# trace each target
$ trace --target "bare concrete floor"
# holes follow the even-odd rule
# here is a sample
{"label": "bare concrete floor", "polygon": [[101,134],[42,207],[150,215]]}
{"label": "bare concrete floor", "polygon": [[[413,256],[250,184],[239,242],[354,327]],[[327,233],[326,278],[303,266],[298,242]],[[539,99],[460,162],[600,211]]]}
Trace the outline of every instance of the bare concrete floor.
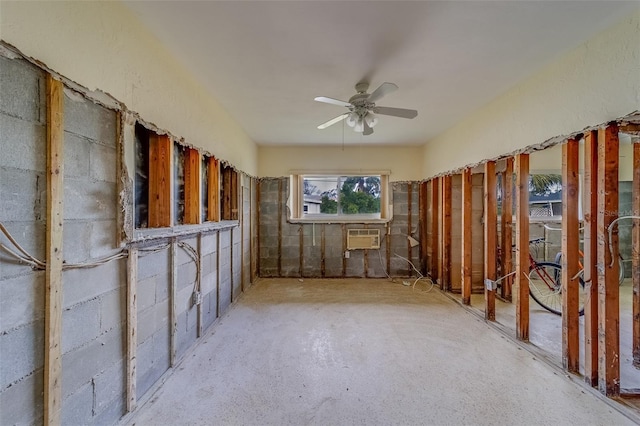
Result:
{"label": "bare concrete floor", "polygon": [[[626,279],[620,287],[620,354],[621,388],[640,392],[640,370],[633,366],[632,343],[632,284],[631,279]],[[562,318],[547,311],[530,298],[530,342],[543,351],[558,366],[562,365]],[[515,337],[515,305],[508,303],[496,300],[496,321],[510,330],[511,334]],[[580,364],[581,374],[584,374],[584,317],[580,317]],[[472,306],[484,313],[484,295],[472,295]]]}
{"label": "bare concrete floor", "polygon": [[205,336],[201,344],[179,365],[177,370],[129,423],[140,425],[172,424],[213,425],[261,425],[310,424],[333,425],[373,424],[494,425],[535,424],[579,424],[622,425],[635,423],[611,404],[560,374],[437,290],[425,292],[422,283],[414,289],[382,280],[329,280],[265,279],[253,286]]}

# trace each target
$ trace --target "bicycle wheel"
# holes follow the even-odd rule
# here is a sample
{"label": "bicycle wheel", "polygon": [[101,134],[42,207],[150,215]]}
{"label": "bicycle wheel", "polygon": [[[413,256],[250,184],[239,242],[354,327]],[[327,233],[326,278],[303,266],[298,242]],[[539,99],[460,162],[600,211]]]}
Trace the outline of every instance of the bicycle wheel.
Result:
{"label": "bicycle wheel", "polygon": [[[547,310],[557,315],[562,315],[562,286],[561,282],[562,270],[560,265],[549,262],[540,262],[530,269],[529,278],[529,292],[532,298],[541,306]],[[583,279],[579,276],[579,314],[581,317],[584,313],[584,302],[585,296]]]}

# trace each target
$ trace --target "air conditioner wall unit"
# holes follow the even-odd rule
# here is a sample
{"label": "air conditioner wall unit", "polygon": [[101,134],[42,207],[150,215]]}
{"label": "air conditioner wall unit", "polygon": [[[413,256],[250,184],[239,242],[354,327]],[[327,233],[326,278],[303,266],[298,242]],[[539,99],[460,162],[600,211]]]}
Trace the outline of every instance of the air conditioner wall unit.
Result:
{"label": "air conditioner wall unit", "polygon": [[348,229],[347,240],[347,250],[362,249],[380,249],[380,229]]}

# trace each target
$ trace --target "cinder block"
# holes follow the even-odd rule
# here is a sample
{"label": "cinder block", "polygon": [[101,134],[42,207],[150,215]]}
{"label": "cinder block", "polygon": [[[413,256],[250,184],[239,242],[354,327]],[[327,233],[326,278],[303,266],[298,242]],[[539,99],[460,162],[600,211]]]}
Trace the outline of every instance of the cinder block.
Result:
{"label": "cinder block", "polygon": [[169,274],[163,275],[165,276],[160,275],[156,277],[156,303],[159,303],[168,299],[171,285],[171,278]]}
{"label": "cinder block", "polygon": [[201,241],[202,255],[208,255],[206,254],[216,253],[217,249],[217,234],[207,234],[202,237]]}
{"label": "cinder block", "polygon": [[[176,263],[178,266],[183,265],[189,263],[193,263],[194,261],[189,252],[185,248],[178,246],[176,252]],[[192,248],[197,252],[198,245],[196,237],[187,239],[181,240],[182,243],[186,244]]]}
{"label": "cinder block", "polygon": [[100,413],[109,408],[110,406],[122,401],[125,395],[125,385],[126,369],[123,361],[119,361],[114,364],[103,372],[95,376],[94,381],[94,388],[95,404],[94,413]]}
{"label": "cinder block", "polygon": [[192,287],[196,280],[197,270],[196,264],[193,260],[192,262],[178,266],[177,271],[177,288],[181,289],[187,286],[191,286]]}
{"label": "cinder block", "polygon": [[62,404],[61,416],[62,424],[73,425],[85,425],[91,423],[93,412],[94,387],[92,382],[88,382],[63,399]]}
{"label": "cinder block", "polygon": [[[185,331],[181,331],[178,335],[178,341],[177,354],[179,358],[194,344],[197,339],[197,327],[191,327]],[[187,318],[190,315],[186,314]]]}
{"label": "cinder block", "polygon": [[[4,389],[11,384],[21,379],[30,374],[35,370],[42,367],[44,362],[44,321],[40,320],[22,327],[0,335],[0,359],[4,361],[0,363],[0,389]],[[3,360],[10,360],[8,363]]]}
{"label": "cinder block", "polygon": [[67,308],[76,304],[93,298],[99,295],[126,285],[126,258],[118,261],[113,261],[103,265],[91,268],[79,269],[71,269],[64,272],[63,287],[63,307]]}
{"label": "cinder block", "polygon": [[90,258],[91,246],[92,224],[86,221],[79,221],[75,220],[69,221],[65,220],[63,230],[63,243],[64,261],[71,263],[81,263]]}
{"label": "cinder block", "polygon": [[167,299],[153,306],[138,314],[138,330],[137,343],[140,344],[146,340],[159,330],[169,329],[170,307],[168,299]]}
{"label": "cinder block", "polygon": [[179,314],[188,310],[192,308],[192,302],[193,286],[188,286],[181,289],[177,294],[176,307],[177,305],[177,311]]}
{"label": "cinder block", "polygon": [[170,332],[169,328],[160,330],[154,334],[153,338],[153,342],[154,364],[158,366],[163,372],[167,370],[170,366]]}
{"label": "cinder block", "polygon": [[0,113],[0,146],[2,146],[2,156],[0,156],[0,167],[12,168],[36,171],[42,173],[46,171],[46,129],[42,124],[25,121]]}
{"label": "cinder block", "polygon": [[209,274],[216,273],[217,269],[217,254],[215,253],[205,254],[201,259],[202,265],[202,272],[204,276]]}
{"label": "cinder block", "polygon": [[137,308],[138,312],[142,312],[152,306],[156,303],[156,277],[154,276],[138,281],[137,286],[137,294],[136,298],[137,304]]}
{"label": "cinder block", "polygon": [[146,254],[146,253],[139,257],[138,264],[138,279],[141,280],[153,276],[165,276],[169,274],[171,261],[170,250],[167,248],[159,252]]}
{"label": "cinder block", "polygon": [[117,163],[115,147],[100,145],[102,144],[91,143],[89,160],[90,166],[90,175],[92,179],[100,181],[115,183],[116,181],[116,167]]}
{"label": "cinder block", "polygon": [[87,302],[72,306],[63,311],[62,326],[62,352],[66,353],[73,349],[85,344],[93,340],[100,335],[100,299],[94,299]]}
{"label": "cinder block", "polygon": [[113,400],[100,412],[97,412],[93,418],[93,424],[100,425],[107,425],[116,424],[119,419],[126,413],[125,399],[125,395],[123,393],[120,397]]}
{"label": "cinder block", "polygon": [[63,354],[62,365],[63,376],[62,381],[63,395],[68,395],[72,393],[84,384],[90,381],[92,377],[107,369],[115,363],[121,360],[124,356],[124,344],[125,340],[123,331],[119,329],[113,329],[94,340],[88,344],[72,351]]}
{"label": "cinder block", "polygon": [[65,92],[64,103],[64,128],[65,130],[115,148],[116,144],[116,135],[117,123],[115,111],[110,110],[88,100],[80,95],[70,97],[68,92]]}
{"label": "cinder block", "polygon": [[[155,355],[154,354],[153,334],[148,336],[149,337],[140,343],[140,339],[137,344],[136,353],[136,368],[137,386],[140,382],[140,378],[145,376],[152,368]],[[139,397],[142,395],[138,392],[137,396]]]}
{"label": "cinder block", "polygon": [[64,177],[81,178],[88,178],[90,175],[90,141],[86,139],[69,132],[65,132],[64,135],[65,139],[64,144]]}
{"label": "cinder block", "polygon": [[44,295],[45,275],[44,271],[37,271],[13,278],[0,281],[0,334],[43,318],[44,312]]}
{"label": "cinder block", "polygon": [[[0,394],[0,424],[4,425],[25,424],[42,424],[43,408],[44,403],[43,392],[43,381],[44,375],[41,367],[29,376],[7,388],[3,384]],[[7,410],[3,407],[11,407]]]}
{"label": "cinder block", "polygon": [[0,199],[3,201],[0,204],[0,221],[4,222],[15,221],[38,221],[43,219],[46,211],[46,180],[44,174],[38,172],[8,168],[0,168]]}
{"label": "cinder block", "polygon": [[[45,225],[44,221],[34,222],[10,222],[0,219],[8,230],[24,249],[34,256],[39,259],[44,260],[45,256]],[[0,261],[3,265],[0,269],[0,279],[4,279],[29,274],[31,270],[29,266],[19,262],[2,251],[0,251]],[[0,235],[0,242],[5,245],[12,246],[3,235]]]}
{"label": "cinder block", "polygon": [[44,111],[45,105],[45,93],[44,72],[24,60],[18,59],[9,59],[4,57],[0,57],[0,111],[12,116],[28,121],[44,123],[45,119]]}
{"label": "cinder block", "polygon": [[114,183],[104,182],[94,182],[83,179],[72,179],[70,178],[65,180],[64,187],[64,215],[66,220],[79,219],[85,219],[89,220],[102,219],[116,219],[116,209],[118,205],[118,200],[116,186]]}
{"label": "cinder block", "polygon": [[220,241],[220,248],[221,250],[230,248],[231,242],[231,232],[227,230],[228,231],[222,231],[219,233]]}
{"label": "cinder block", "polygon": [[114,328],[122,328],[123,323],[125,322],[126,310],[126,296],[125,287],[120,287],[120,288],[104,294],[100,297],[100,331],[103,333]]}

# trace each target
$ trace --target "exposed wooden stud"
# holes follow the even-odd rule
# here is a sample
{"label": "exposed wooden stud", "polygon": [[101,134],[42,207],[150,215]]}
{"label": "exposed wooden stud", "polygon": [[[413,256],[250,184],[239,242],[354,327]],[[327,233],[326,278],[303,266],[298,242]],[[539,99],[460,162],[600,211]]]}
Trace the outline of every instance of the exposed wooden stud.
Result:
{"label": "exposed wooden stud", "polygon": [[579,226],[578,209],[579,187],[579,145],[577,140],[569,139],[562,147],[562,183],[563,187],[562,196],[562,279],[562,354],[563,366],[568,372],[579,373],[579,281],[577,276],[579,271],[579,260],[578,256],[579,242]]}
{"label": "exposed wooden stud", "polygon": [[429,248],[428,239],[428,226],[427,222],[428,218],[428,182],[421,182],[419,188],[419,209],[420,255],[421,262],[420,262],[422,274],[426,276],[428,272],[428,266],[429,256],[428,252]]}
{"label": "exposed wooden stud", "polygon": [[345,254],[347,250],[347,230],[345,224],[341,224],[342,238],[342,251],[341,255],[342,261],[342,277],[346,277],[346,258]]}
{"label": "exposed wooden stud", "polygon": [[260,264],[260,234],[260,227],[261,229],[260,220],[261,191],[261,184],[260,180],[257,180],[256,185],[256,204],[255,235],[255,241],[254,241],[256,253],[255,259],[256,263],[256,270],[255,272],[257,276],[260,276],[261,269]]}
{"label": "exposed wooden stud", "polygon": [[598,232],[598,269],[599,273],[598,306],[598,338],[599,362],[598,387],[603,394],[610,397],[617,397],[620,393],[620,360],[619,317],[619,284],[618,280],[619,266],[617,261],[618,253],[618,238],[617,227],[613,233],[610,242],[608,236],[608,228],[611,222],[618,217],[618,172],[619,154],[618,131],[617,125],[612,124],[604,128],[599,129],[598,140],[598,216],[597,220]]}
{"label": "exposed wooden stud", "polygon": [[[634,219],[632,231],[632,266],[633,298],[632,302],[633,324],[633,363],[636,367],[640,367],[640,219]],[[633,144],[633,182],[632,207],[633,215],[637,216],[640,215],[640,141]]]}
{"label": "exposed wooden stud", "polygon": [[429,271],[434,282],[438,281],[440,276],[439,273],[440,268],[439,255],[439,198],[440,178],[435,178],[430,181],[430,199],[429,203],[430,207],[430,223],[429,223],[431,238],[429,242]]}
{"label": "exposed wooden stud", "polygon": [[282,179],[278,179],[278,230],[277,253],[277,273],[279,277],[282,276],[282,221],[284,200],[283,197],[283,188]]}
{"label": "exposed wooden stud", "polygon": [[502,206],[501,217],[501,255],[502,275],[507,277],[502,280],[501,293],[501,297],[505,300],[512,301],[512,290],[513,276],[508,276],[513,271],[513,254],[512,250],[513,238],[513,180],[514,162],[513,157],[506,158],[506,167],[502,174],[501,199]]}
{"label": "exposed wooden stud", "polygon": [[441,287],[444,290],[448,291],[451,287],[451,244],[452,208],[452,178],[450,174],[442,178],[442,197],[443,201],[442,214],[442,235],[441,239],[442,243],[442,264]]}
{"label": "exposed wooden stud", "polygon": [[220,251],[221,247],[220,236],[220,231],[217,231],[216,234],[216,318],[219,318],[221,314],[220,303],[220,293],[221,295],[220,288],[221,272]]}
{"label": "exposed wooden stud", "polygon": [[630,123],[629,124],[623,125],[619,127],[619,131],[625,133],[640,136],[640,124]]}
{"label": "exposed wooden stud", "polygon": [[516,335],[518,339],[527,342],[529,339],[529,284],[528,280],[529,266],[529,154],[518,154],[515,158],[516,190],[516,251],[515,255],[516,269],[514,284],[518,286],[517,290],[514,294],[516,309]]}
{"label": "exposed wooden stud", "polygon": [[64,149],[64,105],[63,84],[48,74],[46,80],[47,124],[46,128],[47,144],[47,188],[46,221],[45,322],[44,399],[44,423],[48,425],[57,425],[61,424],[62,390],[62,329],[63,253]]}
{"label": "exposed wooden stud", "polygon": [[[407,182],[407,207],[408,211],[407,216],[407,235],[413,237],[412,232],[412,215],[413,187],[411,182]],[[413,262],[411,241],[407,237],[407,247],[408,251],[407,258],[412,264]],[[411,274],[411,270],[409,268],[409,274]]]}
{"label": "exposed wooden stud", "polygon": [[240,174],[231,168],[229,166],[230,172],[230,181],[231,189],[230,187],[231,213],[230,220],[239,220],[239,204],[240,206],[239,199],[241,195],[240,191],[238,190],[239,186],[239,180]]}
{"label": "exposed wooden stud", "polygon": [[214,157],[208,157],[208,195],[207,193],[208,201],[208,209],[207,220],[216,222],[220,221],[220,180],[219,161]]}
{"label": "exposed wooden stud", "polygon": [[171,270],[170,287],[170,366],[172,367],[176,365],[178,360],[177,357],[178,320],[177,291],[177,244],[175,239],[170,240],[170,254],[171,258],[170,265]]}
{"label": "exposed wooden stud", "polygon": [[130,248],[128,253],[127,272],[127,309],[126,313],[127,317],[127,363],[126,372],[127,376],[126,383],[126,398],[127,412],[131,412],[136,409],[137,401],[136,385],[137,381],[136,365],[137,347],[137,282],[138,260],[138,248]]}
{"label": "exposed wooden stud", "polygon": [[304,246],[305,248],[304,241],[304,231],[303,224],[300,224],[299,227],[299,275],[304,278]]}
{"label": "exposed wooden stud", "polygon": [[325,224],[321,224],[321,276],[323,279],[326,275],[326,251],[325,247],[326,245]]}
{"label": "exposed wooden stud", "polygon": [[585,135],[584,150],[584,180],[583,195],[584,229],[583,261],[585,289],[584,318],[585,351],[584,370],[585,381],[594,387],[598,385],[598,282],[597,259],[597,205],[598,164],[597,131],[590,131]]}
{"label": "exposed wooden stud", "polygon": [[235,228],[229,229],[230,247],[229,254],[229,258],[230,278],[231,302],[232,304],[237,296],[234,291],[235,284],[234,267],[234,232]]}
{"label": "exposed wooden stud", "polygon": [[[202,292],[203,260],[202,241],[203,236],[201,232],[197,236],[197,255],[199,259],[196,265],[197,269],[197,286],[198,290],[203,297]],[[196,308],[197,310],[197,338],[202,337],[204,328],[203,313],[203,307],[202,303],[198,303]]]}
{"label": "exposed wooden stud", "polygon": [[172,225],[171,214],[171,188],[172,168],[173,144],[169,136],[165,135],[159,135],[151,132],[149,139],[149,204],[148,209],[149,223],[149,227],[153,228],[162,227],[168,227]]}
{"label": "exposed wooden stud", "polygon": [[469,306],[471,302],[472,270],[472,173],[470,168],[466,168],[462,174],[462,220],[461,267],[461,275],[462,281],[461,285],[462,303]]}
{"label": "exposed wooden stud", "polygon": [[200,154],[197,150],[190,148],[185,149],[184,166],[184,191],[185,199],[184,224],[197,224],[201,223],[201,195],[200,182],[201,174],[200,167],[202,162]]}
{"label": "exposed wooden stud", "polygon": [[232,202],[231,185],[232,177],[231,173],[232,171],[231,167],[222,165],[221,182],[221,189],[222,187],[221,196],[221,216],[223,220],[232,220]]}
{"label": "exposed wooden stud", "polygon": [[387,235],[385,239],[386,243],[385,246],[386,266],[386,270],[388,275],[392,274],[391,273],[391,247],[390,228],[388,223],[386,229]]}
{"label": "exposed wooden stud", "polygon": [[[497,278],[496,270],[497,232],[497,201],[496,168],[495,161],[487,161],[484,165],[484,274],[485,282],[495,282]],[[490,286],[485,285],[485,318],[490,321],[495,321],[495,298],[496,292],[495,285]]]}

